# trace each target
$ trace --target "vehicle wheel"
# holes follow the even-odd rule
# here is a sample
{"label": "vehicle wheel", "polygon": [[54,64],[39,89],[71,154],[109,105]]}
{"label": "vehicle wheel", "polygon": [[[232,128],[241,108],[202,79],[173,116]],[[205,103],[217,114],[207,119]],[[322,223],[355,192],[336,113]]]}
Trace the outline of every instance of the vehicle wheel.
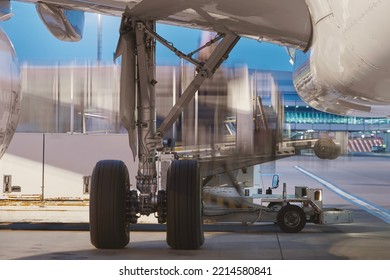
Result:
{"label": "vehicle wheel", "polygon": [[278,213],[277,216],[277,223],[280,228],[285,232],[290,233],[295,233],[299,232],[305,227],[306,223],[306,217],[304,212],[301,207],[300,207],[296,205],[287,205],[283,207],[282,207]]}
{"label": "vehicle wheel", "polygon": [[167,182],[167,243],[171,248],[181,250],[193,250],[198,249],[202,246],[204,242],[202,206],[201,199],[201,188],[199,171],[199,167],[197,161],[191,160],[177,160],[173,161],[168,171]]}
{"label": "vehicle wheel", "polygon": [[90,236],[91,242],[96,248],[105,249],[117,249],[125,247],[129,242],[129,223],[126,217],[126,200],[127,192],[130,187],[128,170],[126,166],[122,161],[108,160],[98,161],[94,169],[91,180],[90,207]]}

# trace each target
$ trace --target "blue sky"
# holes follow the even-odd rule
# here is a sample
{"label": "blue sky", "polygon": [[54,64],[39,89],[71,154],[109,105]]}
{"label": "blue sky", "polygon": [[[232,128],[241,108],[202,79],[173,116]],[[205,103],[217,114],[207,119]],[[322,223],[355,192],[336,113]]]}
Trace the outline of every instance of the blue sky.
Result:
{"label": "blue sky", "polygon": [[[64,63],[73,63],[96,62],[97,58],[97,15],[86,13],[83,39],[77,43],[62,42],[52,36],[41,21],[35,9],[35,6],[31,4],[12,2],[14,17],[7,21],[0,24],[10,38],[13,43],[19,59],[20,63],[41,64],[51,64],[59,62]],[[242,38],[236,47],[232,52],[227,63],[232,65],[237,64],[245,64],[252,68],[272,70],[291,71],[293,67],[288,63],[289,58],[284,48],[270,44]],[[179,49],[187,53],[197,48],[200,36],[200,31],[196,30],[159,24],[156,29],[162,36],[173,43]],[[102,16],[102,59],[104,63],[112,63],[112,59],[118,39],[118,30],[120,22],[120,18],[107,16]],[[164,47],[158,44],[157,51],[157,64],[176,64],[180,61],[169,51]]]}

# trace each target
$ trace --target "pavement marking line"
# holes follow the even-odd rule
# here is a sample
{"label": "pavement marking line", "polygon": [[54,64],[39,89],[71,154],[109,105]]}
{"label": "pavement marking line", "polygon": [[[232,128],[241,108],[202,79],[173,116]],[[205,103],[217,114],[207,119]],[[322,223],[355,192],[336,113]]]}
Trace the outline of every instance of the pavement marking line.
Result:
{"label": "pavement marking line", "polygon": [[379,218],[390,225],[390,211],[382,208],[372,203],[367,202],[341,189],[335,185],[298,166],[293,167],[320,183],[329,189],[333,191],[345,199],[357,205],[364,210],[369,213]]}

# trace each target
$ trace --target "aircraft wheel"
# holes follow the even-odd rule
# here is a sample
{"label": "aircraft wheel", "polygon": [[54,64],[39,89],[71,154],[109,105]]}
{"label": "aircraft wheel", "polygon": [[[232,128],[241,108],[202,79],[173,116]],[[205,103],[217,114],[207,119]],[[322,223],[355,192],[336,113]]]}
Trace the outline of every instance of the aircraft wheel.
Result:
{"label": "aircraft wheel", "polygon": [[302,208],[296,205],[287,205],[283,207],[282,207],[278,213],[277,216],[277,223],[278,225],[281,229],[282,230],[287,233],[295,233],[299,232],[305,227],[306,223],[306,216]]}
{"label": "aircraft wheel", "polygon": [[181,250],[193,250],[198,249],[202,246],[204,242],[202,206],[201,199],[201,188],[199,171],[199,167],[197,161],[191,160],[177,160],[173,161],[168,171],[167,182],[167,243],[171,248]]}
{"label": "aircraft wheel", "polygon": [[130,187],[128,170],[126,166],[122,161],[110,160],[104,160],[98,162],[94,168],[91,180],[90,207],[90,236],[91,242],[96,248],[103,249],[117,249],[125,247],[129,242],[129,223],[126,217],[126,201],[127,191]]}

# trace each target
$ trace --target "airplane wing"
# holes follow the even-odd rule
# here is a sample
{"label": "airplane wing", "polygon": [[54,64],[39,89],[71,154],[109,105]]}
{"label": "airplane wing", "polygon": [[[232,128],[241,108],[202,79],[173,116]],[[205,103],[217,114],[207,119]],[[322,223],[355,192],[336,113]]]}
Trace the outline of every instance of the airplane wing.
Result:
{"label": "airplane wing", "polygon": [[179,0],[135,0],[131,1],[115,0],[51,0],[47,1],[21,0],[22,2],[37,3],[44,3],[69,10],[74,10],[118,16],[122,16],[127,6],[135,18],[149,19],[172,25],[222,32],[230,31],[240,36],[247,37],[302,49],[307,48],[312,32],[310,16],[305,0],[243,0],[239,1],[233,0],[193,0],[189,1]]}

